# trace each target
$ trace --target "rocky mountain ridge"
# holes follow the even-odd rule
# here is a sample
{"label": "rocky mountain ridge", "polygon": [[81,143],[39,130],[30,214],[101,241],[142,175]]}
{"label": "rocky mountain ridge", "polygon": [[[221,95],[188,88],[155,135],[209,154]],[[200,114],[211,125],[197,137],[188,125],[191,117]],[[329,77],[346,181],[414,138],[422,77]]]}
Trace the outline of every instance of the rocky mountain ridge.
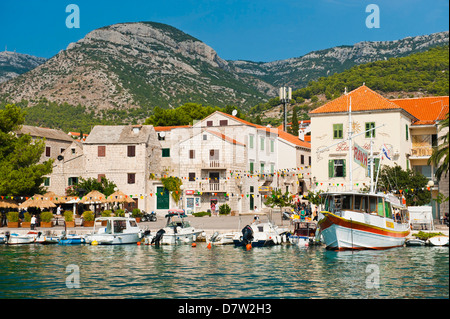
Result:
{"label": "rocky mountain ridge", "polygon": [[46,62],[47,59],[19,53],[14,52],[4,50],[6,51],[0,52],[0,83],[5,82],[11,79],[29,71]]}
{"label": "rocky mountain ridge", "polygon": [[421,51],[433,46],[448,44],[448,31],[429,35],[388,42],[361,42],[351,46],[342,46],[313,52],[301,57],[264,63],[247,61],[228,61],[221,58],[214,49],[197,39],[171,26],[153,22],[118,23],[91,31],[83,39],[71,44],[64,50],[27,73],[0,84],[0,98],[5,101],[18,102],[25,100],[32,105],[44,100],[73,105],[82,105],[94,110],[143,108],[150,109],[156,106],[165,107],[175,107],[188,102],[192,102],[218,106],[235,105],[245,109],[276,95],[278,86],[287,84],[296,89],[305,86],[309,81],[347,69],[353,65]]}

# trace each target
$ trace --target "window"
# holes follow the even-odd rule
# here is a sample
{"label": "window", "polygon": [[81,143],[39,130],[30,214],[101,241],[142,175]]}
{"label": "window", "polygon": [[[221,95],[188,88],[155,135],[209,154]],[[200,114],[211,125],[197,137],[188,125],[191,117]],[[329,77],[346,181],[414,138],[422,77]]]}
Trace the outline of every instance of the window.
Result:
{"label": "window", "polygon": [[163,148],[162,151],[162,157],[170,157],[170,148]]}
{"label": "window", "polygon": [[98,174],[97,181],[100,182],[101,182],[102,178],[105,178],[106,177],[105,174]]}
{"label": "window", "polygon": [[60,148],[60,153],[63,153],[65,150],[65,148]]}
{"label": "window", "polygon": [[50,177],[45,177],[44,180],[44,186],[50,186]]}
{"label": "window", "polygon": [[342,139],[343,137],[343,124],[333,124],[333,139]]}
{"label": "window", "polygon": [[195,159],[195,150],[189,150],[189,159]]}
{"label": "window", "polygon": [[213,125],[213,121],[207,121],[207,127],[212,127]]}
{"label": "window", "polygon": [[253,174],[254,168],[254,162],[250,162],[249,165],[250,163],[249,169],[250,167],[249,171],[250,169],[250,174]]}
{"label": "window", "polygon": [[300,160],[300,161],[303,166],[304,162],[304,155],[301,155]]}
{"label": "window", "polygon": [[106,146],[98,146],[98,157],[105,157],[106,153]]}
{"label": "window", "polygon": [[71,154],[75,154],[76,153],[76,149],[75,148],[71,148]]}
{"label": "window", "polygon": [[127,149],[127,156],[130,157],[135,157],[136,146],[132,145],[133,146],[128,146]]}
{"label": "window", "polygon": [[78,184],[78,177],[69,177],[68,180],[68,185],[70,186],[74,186],[72,185]]}
{"label": "window", "polygon": [[270,173],[273,174],[274,172],[274,164],[271,164],[271,168]]}
{"label": "window", "polygon": [[254,147],[254,137],[253,135],[249,135],[249,141],[250,149],[253,149]]}
{"label": "window", "polygon": [[309,156],[309,166],[311,166],[311,156]]}
{"label": "window", "polygon": [[346,175],[346,160],[342,159],[337,159],[339,160],[329,160],[329,176],[330,178],[337,177],[345,177]]}
{"label": "window", "polygon": [[272,154],[274,151],[274,140],[272,140],[270,141],[271,149]]}
{"label": "window", "polygon": [[189,175],[189,181],[195,181],[195,174],[196,176],[195,172],[190,172]]}
{"label": "window", "polygon": [[260,139],[260,150],[263,151],[264,149],[265,139],[266,138],[262,137]]}
{"label": "window", "polygon": [[220,126],[227,126],[228,124],[228,120],[220,120],[219,123]]}
{"label": "window", "polygon": [[[366,122],[365,125],[365,136],[366,138],[375,137],[375,122]],[[374,129],[370,131],[367,131],[371,129]]]}
{"label": "window", "polygon": [[51,155],[51,147],[47,146],[46,145],[45,151],[45,155],[46,157],[50,157]]}
{"label": "window", "polygon": [[203,136],[203,140],[207,140],[207,135],[205,133]]}
{"label": "window", "polygon": [[127,180],[128,184],[135,184],[135,175],[137,174],[133,173],[128,173],[127,176]]}
{"label": "window", "polygon": [[260,173],[263,174],[264,174],[264,169],[265,165],[264,162],[261,162],[260,165]]}

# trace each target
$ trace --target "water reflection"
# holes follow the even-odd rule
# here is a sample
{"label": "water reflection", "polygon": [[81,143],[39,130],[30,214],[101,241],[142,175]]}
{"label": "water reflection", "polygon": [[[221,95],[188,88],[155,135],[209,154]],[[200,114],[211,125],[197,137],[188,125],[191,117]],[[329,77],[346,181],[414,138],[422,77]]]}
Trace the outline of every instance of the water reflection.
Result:
{"label": "water reflection", "polygon": [[[327,251],[320,247],[304,249],[287,245],[264,248],[256,248],[248,251],[230,246],[214,247],[208,250],[201,242],[195,249],[188,245],[178,246],[66,246],[48,246],[32,245],[0,247],[0,298],[187,298],[425,298],[449,298],[448,248],[431,247],[407,247],[381,251],[341,252]],[[80,289],[68,289],[65,283],[67,265],[77,265],[80,270]],[[376,288],[370,287],[374,277],[379,284]]]}

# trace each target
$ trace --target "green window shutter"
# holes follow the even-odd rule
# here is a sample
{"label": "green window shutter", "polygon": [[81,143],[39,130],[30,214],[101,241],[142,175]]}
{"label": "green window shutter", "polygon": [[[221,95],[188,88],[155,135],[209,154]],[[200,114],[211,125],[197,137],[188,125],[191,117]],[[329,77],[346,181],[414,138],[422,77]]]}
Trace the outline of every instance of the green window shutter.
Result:
{"label": "green window shutter", "polygon": [[329,162],[328,168],[329,174],[329,178],[335,177],[334,176],[334,161],[332,160],[327,161]]}
{"label": "green window shutter", "polygon": [[254,168],[254,162],[250,162],[250,173],[253,174]]}
{"label": "green window shutter", "polygon": [[343,163],[343,177],[346,177],[346,161],[344,158]]}
{"label": "green window shutter", "polygon": [[406,123],[405,128],[406,126],[406,140],[410,139],[409,138],[409,127]]}
{"label": "green window shutter", "polygon": [[333,124],[333,138],[336,139],[342,139],[343,137],[343,124]]}

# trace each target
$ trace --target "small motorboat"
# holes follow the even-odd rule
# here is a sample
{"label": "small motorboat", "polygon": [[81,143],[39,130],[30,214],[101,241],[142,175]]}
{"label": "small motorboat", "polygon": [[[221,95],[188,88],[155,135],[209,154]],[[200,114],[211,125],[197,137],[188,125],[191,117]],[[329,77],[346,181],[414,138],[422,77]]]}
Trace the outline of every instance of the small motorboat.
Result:
{"label": "small motorboat", "polygon": [[28,232],[27,234],[23,235],[22,235],[18,233],[12,233],[6,232],[5,235],[5,243],[9,245],[18,244],[31,244],[36,242],[36,238],[40,236],[41,232]]}
{"label": "small motorboat", "polygon": [[238,234],[237,232],[233,232],[225,233],[222,234],[216,231],[208,238],[207,237],[207,242],[216,245],[227,245],[235,243],[233,241],[234,237]]}
{"label": "small motorboat", "polygon": [[440,236],[435,236],[431,237],[427,240],[427,244],[433,246],[448,246],[449,244],[449,236],[444,236],[438,235]]}
{"label": "small motorboat", "polygon": [[[85,236],[85,242],[94,245],[98,244],[101,245],[133,244],[135,244],[140,241],[144,233],[139,227],[135,219],[136,218],[124,217],[100,217],[95,220],[93,233]],[[98,222],[106,221],[106,227],[95,228]]]}
{"label": "small motorboat", "polygon": [[245,247],[250,244],[254,247],[261,247],[277,245],[281,244],[284,241],[282,235],[278,229],[278,227],[269,222],[262,223],[258,221],[246,226],[242,229],[242,234],[237,233],[234,237],[233,240],[235,247]]}
{"label": "small motorboat", "polygon": [[171,245],[176,244],[190,244],[196,240],[199,234],[203,233],[203,230],[195,229],[188,221],[184,220],[187,216],[183,210],[175,209],[169,211],[167,215],[166,213],[167,222],[166,226],[158,231],[155,236],[152,237],[150,243]]}
{"label": "small motorboat", "polygon": [[423,240],[416,238],[413,238],[406,240],[405,245],[408,246],[424,246],[426,242]]}
{"label": "small motorboat", "polygon": [[294,244],[303,247],[307,247],[314,243],[315,235],[316,237],[317,223],[310,221],[303,221],[299,219],[293,219],[294,227],[293,234],[289,236],[289,240],[291,244]]}
{"label": "small motorboat", "polygon": [[62,235],[57,242],[58,244],[63,245],[77,245],[86,243],[86,241],[85,236],[81,235],[70,234],[68,235]]}

